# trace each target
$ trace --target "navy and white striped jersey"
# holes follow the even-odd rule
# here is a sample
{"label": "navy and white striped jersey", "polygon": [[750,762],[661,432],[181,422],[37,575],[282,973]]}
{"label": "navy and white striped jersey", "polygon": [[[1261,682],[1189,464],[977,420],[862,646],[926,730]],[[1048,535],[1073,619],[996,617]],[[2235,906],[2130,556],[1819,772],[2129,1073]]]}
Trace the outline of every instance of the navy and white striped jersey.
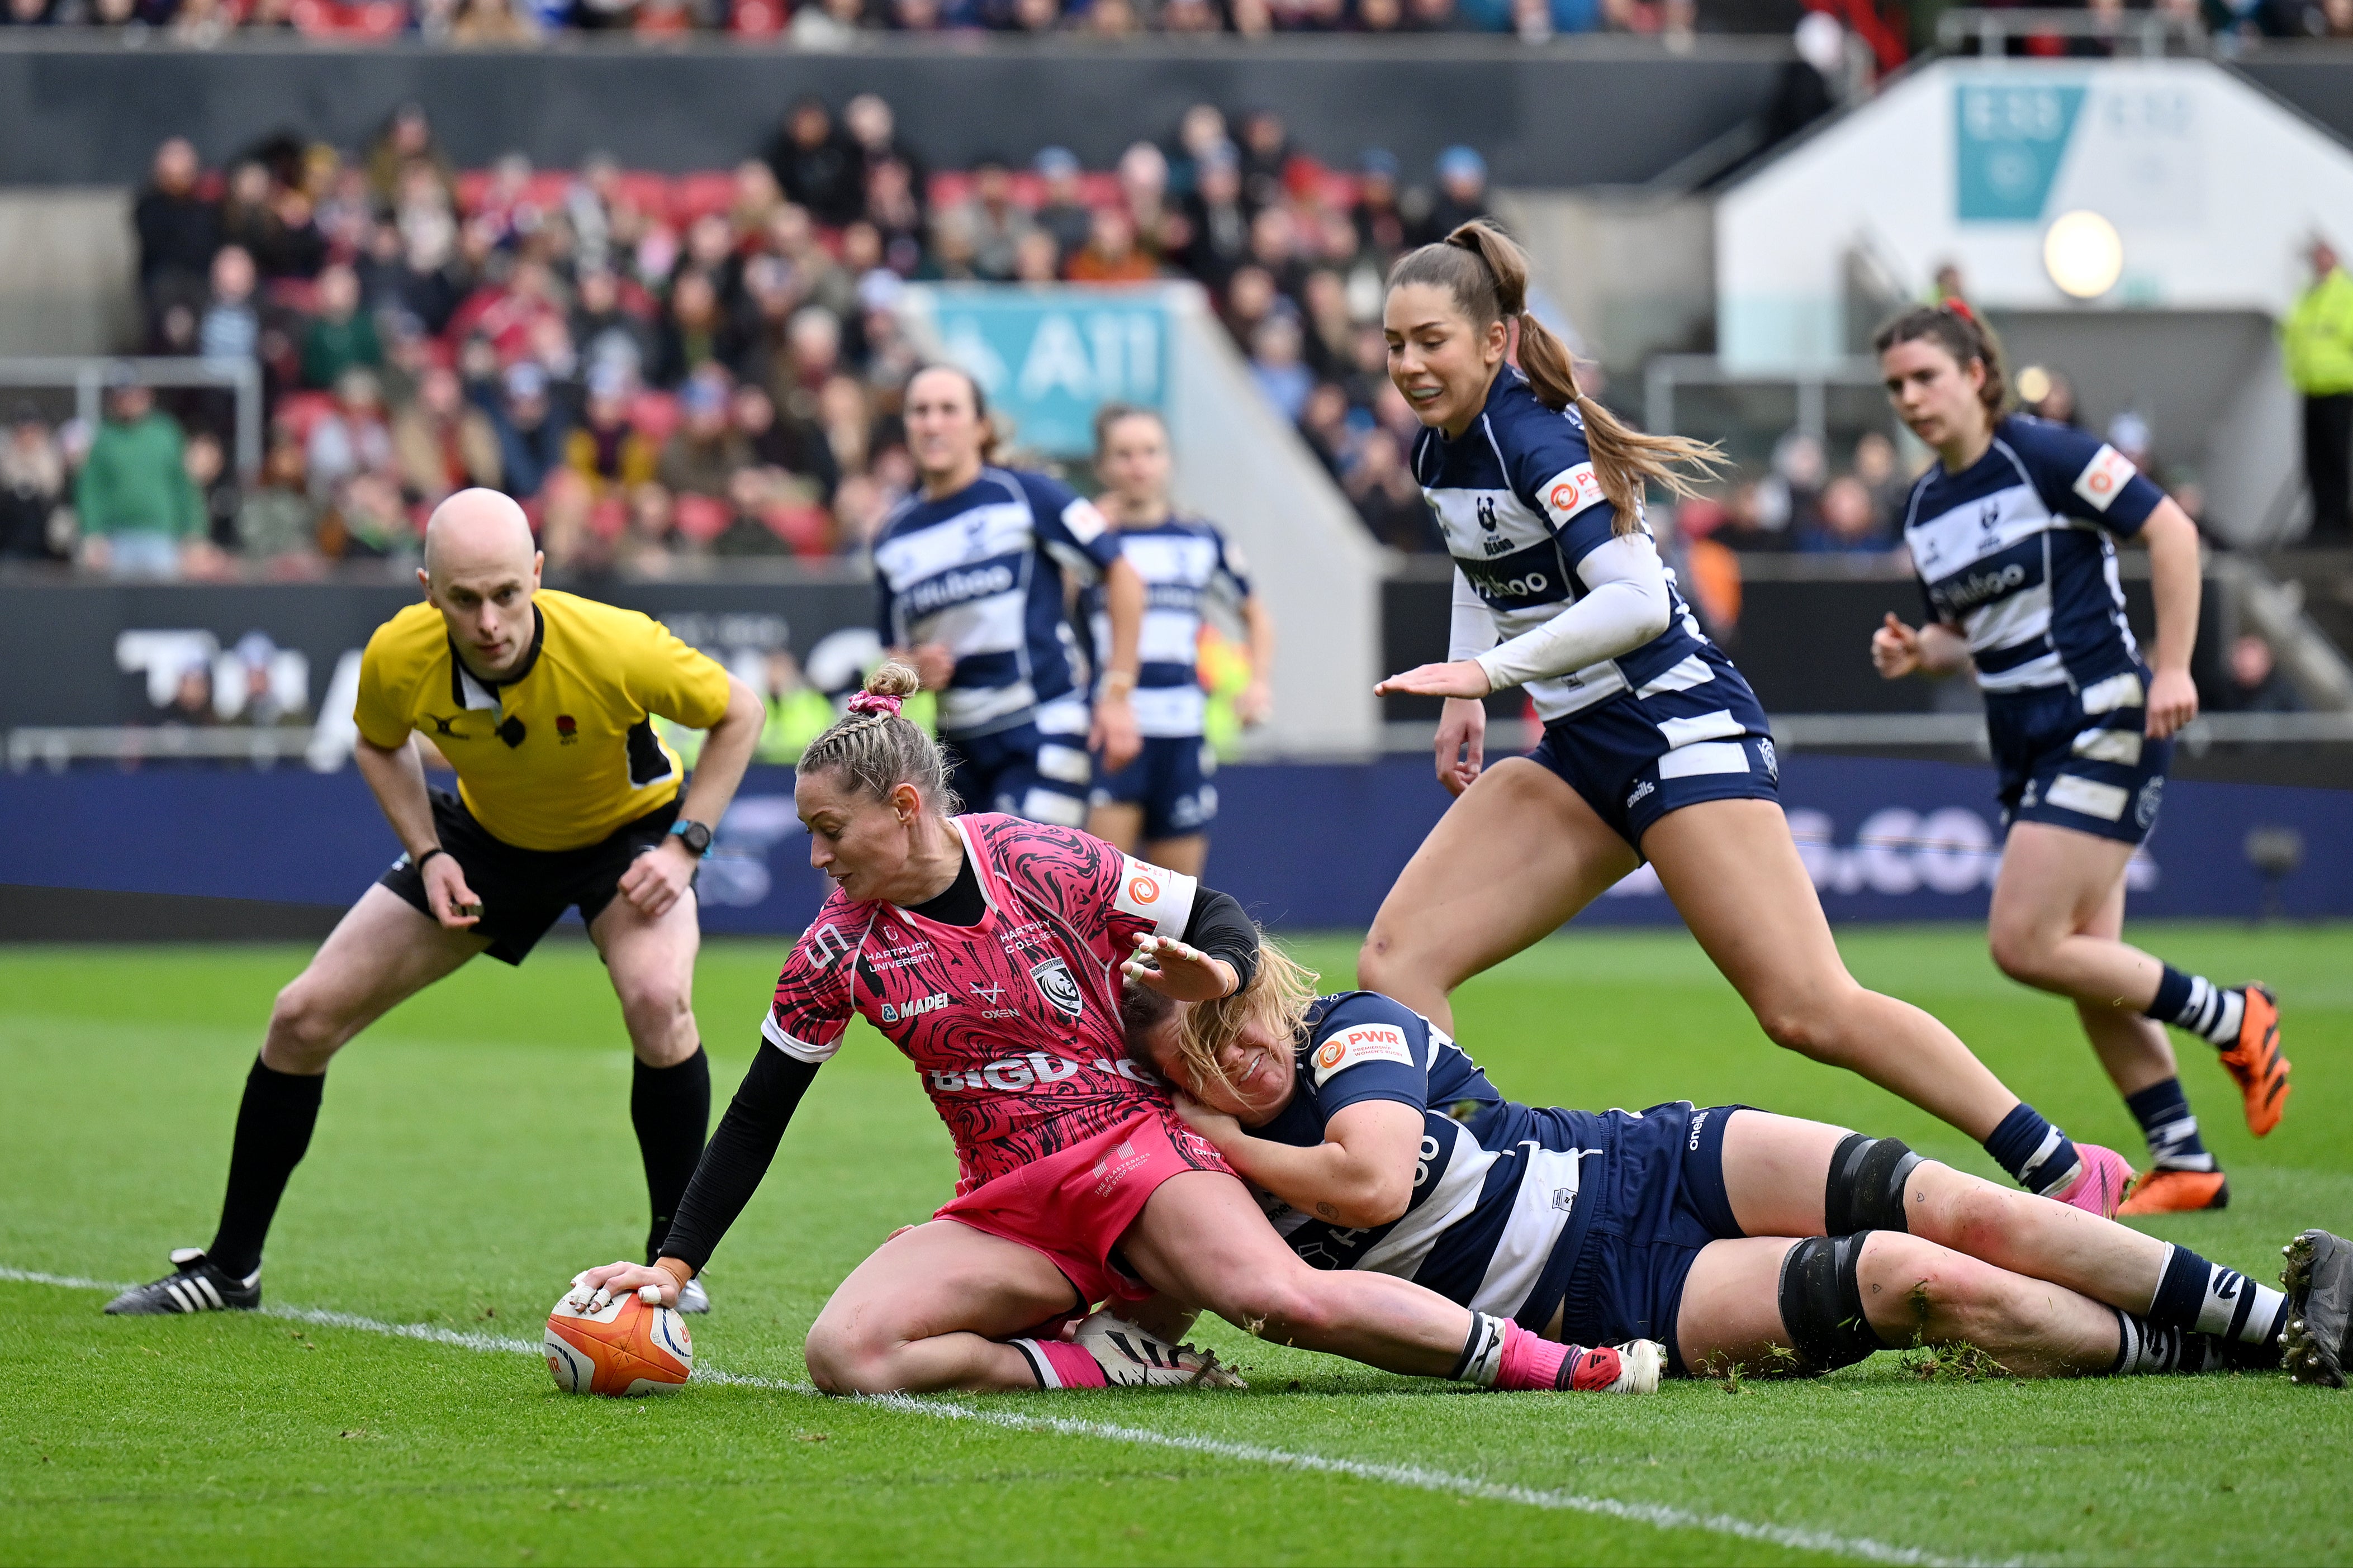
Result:
{"label": "navy and white striped jersey", "polygon": [[1092,503],[1055,479],[1041,475],[991,467],[965,489],[936,501],[916,492],[893,510],[873,544],[881,635],[886,646],[944,645],[956,658],[952,684],[940,696],[939,728],[950,737],[985,735],[1030,721],[1038,707],[1073,690],[1076,649],[1065,610],[1064,577],[1092,583],[1121,555],[1120,543]]}
{"label": "navy and white striped jersey", "polygon": [[[1480,416],[1458,440],[1429,427],[1417,438],[1412,454],[1413,474],[1438,516],[1450,555],[1492,616],[1504,641],[1546,623],[1577,602],[1587,590],[1575,571],[1586,555],[1612,538],[1616,509],[1603,498],[1577,410],[1553,411],[1538,401],[1519,370],[1507,364],[1495,379]],[[1665,630],[1640,647],[1567,674],[1525,683],[1539,716],[1547,722],[1583,710],[1620,691],[1657,685],[1708,642],[1667,571],[1670,618]],[[1683,689],[1671,679],[1661,689]]]}
{"label": "navy and white striped jersey", "polygon": [[1336,1226],[1261,1194],[1270,1221],[1301,1258],[1317,1268],[1367,1268],[1409,1279],[1474,1310],[1537,1320],[1523,1325],[1539,1330],[1557,1301],[1594,1206],[1577,1203],[1584,1163],[1614,1148],[1607,1114],[1532,1108],[1504,1100],[1481,1069],[1445,1031],[1393,999],[1370,992],[1353,992],[1318,998],[1310,1009],[1298,1051],[1298,1086],[1289,1104],[1254,1135],[1302,1147],[1320,1145],[1330,1117],[1362,1100],[1388,1099],[1423,1111],[1425,1131],[1409,1208],[1390,1225],[1358,1229]]}
{"label": "navy and white striped jersey", "polygon": [[2141,658],[2126,620],[2113,536],[2136,534],[2165,496],[2131,462],[2094,435],[2023,415],[1998,420],[1989,448],[1977,462],[1957,475],[1934,465],[1911,490],[1904,531],[1932,618],[1966,635],[1981,689],[1995,693],[2064,685],[2076,689],[2137,669]]}
{"label": "navy and white striped jersey", "polygon": [[[1144,580],[1148,598],[1139,639],[1140,669],[1132,701],[1140,734],[1148,738],[1192,738],[1202,734],[1206,695],[1199,684],[1198,648],[1205,603],[1216,600],[1236,612],[1250,594],[1246,567],[1238,549],[1211,523],[1170,518],[1156,525],[1116,530],[1124,554]],[[1088,591],[1085,605],[1098,673],[1107,666],[1110,650],[1109,624],[1099,585]]]}

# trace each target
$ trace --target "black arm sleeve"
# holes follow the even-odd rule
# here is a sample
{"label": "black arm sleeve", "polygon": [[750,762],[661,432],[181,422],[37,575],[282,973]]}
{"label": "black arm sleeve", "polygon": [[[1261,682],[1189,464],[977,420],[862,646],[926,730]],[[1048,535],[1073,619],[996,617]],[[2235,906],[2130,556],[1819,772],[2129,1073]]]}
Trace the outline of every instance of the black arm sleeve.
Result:
{"label": "black arm sleeve", "polygon": [[793,1114],[818,1071],[818,1064],[801,1062],[764,1040],[753,1063],[700,1160],[661,1248],[663,1255],[681,1258],[699,1272],[764,1178]]}
{"label": "black arm sleeve", "polygon": [[1259,965],[1260,936],[1257,927],[1232,896],[1202,886],[1197,890],[1192,911],[1182,939],[1187,944],[1234,966],[1240,987],[1248,987]]}

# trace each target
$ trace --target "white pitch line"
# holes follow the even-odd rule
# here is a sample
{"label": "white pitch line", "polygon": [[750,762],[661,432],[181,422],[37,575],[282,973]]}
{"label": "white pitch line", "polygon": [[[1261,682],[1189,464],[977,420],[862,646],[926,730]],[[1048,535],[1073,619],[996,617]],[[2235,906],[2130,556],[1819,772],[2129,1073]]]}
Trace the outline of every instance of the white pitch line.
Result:
{"label": "white pitch line", "polygon": [[[1604,1517],[1664,1529],[1686,1529],[1788,1548],[1914,1568],[1972,1568],[1976,1560],[1950,1559],[1873,1540],[1652,1504],[1493,1482],[1415,1466],[1396,1466],[1113,1424],[973,1408],[906,1394],[862,1396],[858,1403],[934,1419],[969,1421],[1012,1430],[1165,1448],[1236,1462],[1332,1475],[1476,1500]],[[541,1355],[538,1342],[453,1330],[431,1324],[399,1323],[335,1310],[274,1306],[262,1308],[259,1315],[422,1342],[480,1352]],[[703,1364],[693,1373],[696,1381],[812,1396],[818,1392],[809,1384],[727,1372]],[[0,1280],[118,1294],[129,1285],[0,1267]]]}

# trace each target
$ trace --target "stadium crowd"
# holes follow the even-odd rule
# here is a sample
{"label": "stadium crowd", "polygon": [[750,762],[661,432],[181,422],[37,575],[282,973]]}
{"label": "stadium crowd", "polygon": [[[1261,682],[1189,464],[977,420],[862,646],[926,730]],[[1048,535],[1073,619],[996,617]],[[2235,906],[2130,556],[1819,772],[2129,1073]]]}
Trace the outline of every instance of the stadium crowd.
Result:
{"label": "stadium crowd", "polygon": [[1379,537],[1403,550],[1436,548],[1426,509],[1404,466],[1416,422],[1388,381],[1377,315],[1383,271],[1398,252],[1486,211],[1486,168],[1472,148],[1448,149],[1425,188],[1377,149],[1349,170],[1330,170],[1294,150],[1280,114],[1194,106],[1166,143],[1137,141],[1110,171],[1087,172],[1067,149],[941,172],[902,138],[884,100],[863,94],[836,111],[814,98],[791,105],[771,145],[730,171],[663,178],[592,158],[575,171],[537,171],[514,155],[482,172],[454,169],[421,110],[398,110],[369,145],[350,152],[284,139],[208,172],[185,140],[164,142],[133,209],[146,353],[258,365],[268,407],[267,458],[250,484],[226,459],[235,413],[229,393],[113,387],[100,426],[51,429],[23,409],[4,448],[7,506],[0,550],[142,575],[247,569],[298,577],[333,561],[412,552],[422,516],[453,488],[490,484],[526,502],[557,567],[658,573],[678,557],[855,553],[913,478],[896,420],[899,389],[918,359],[894,312],[910,280],[1197,280],[1210,291],[1262,392],[1300,426]]}

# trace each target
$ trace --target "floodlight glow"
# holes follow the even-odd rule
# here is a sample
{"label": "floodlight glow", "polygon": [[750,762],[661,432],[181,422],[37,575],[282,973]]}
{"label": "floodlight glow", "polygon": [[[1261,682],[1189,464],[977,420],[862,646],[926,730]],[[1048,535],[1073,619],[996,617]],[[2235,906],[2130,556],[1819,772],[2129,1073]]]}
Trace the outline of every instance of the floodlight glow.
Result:
{"label": "floodlight glow", "polygon": [[2065,214],[2053,222],[2044,237],[2043,258],[2046,271],[2057,289],[2074,299],[2090,300],[2103,295],[2115,286],[2122,271],[2123,258],[2121,239],[2113,223],[2094,211],[2078,210]]}

